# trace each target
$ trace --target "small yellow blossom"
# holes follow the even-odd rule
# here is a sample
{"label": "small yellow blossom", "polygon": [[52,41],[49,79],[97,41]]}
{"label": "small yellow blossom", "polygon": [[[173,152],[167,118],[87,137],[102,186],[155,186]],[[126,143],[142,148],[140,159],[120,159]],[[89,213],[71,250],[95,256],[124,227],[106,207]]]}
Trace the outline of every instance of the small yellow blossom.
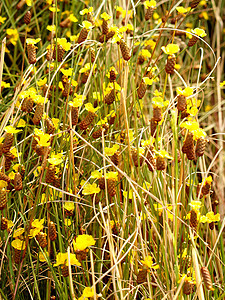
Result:
{"label": "small yellow blossom", "polygon": [[192,95],[193,95],[193,88],[189,87],[186,87],[183,91],[179,86],[177,89],[177,93],[178,95],[182,95],[186,97],[188,97]]}
{"label": "small yellow blossom", "polygon": [[100,192],[100,188],[98,187],[96,183],[90,184],[91,183],[86,183],[83,187],[83,192],[82,190],[83,195],[89,195],[93,194],[98,193]]}
{"label": "small yellow blossom", "polygon": [[28,38],[27,37],[26,42],[28,45],[31,44],[33,45],[38,43],[41,39],[40,38],[34,39]]}
{"label": "small yellow blossom", "polygon": [[155,80],[148,78],[150,77],[143,77],[143,80],[146,85],[152,85],[154,81]]}
{"label": "small yellow blossom", "polygon": [[41,252],[39,252],[38,258],[40,262],[47,262],[46,258],[45,257],[45,256],[49,257],[49,254],[46,250],[45,255],[44,257],[44,254]]}
{"label": "small yellow blossom", "polygon": [[66,226],[70,226],[72,223],[73,222],[69,219],[68,218],[64,219],[64,222]]}
{"label": "small yellow blossom", "polygon": [[91,178],[96,179],[98,179],[102,177],[102,171],[100,171],[96,170],[91,173]]}
{"label": "small yellow blossom", "polygon": [[[56,259],[56,264],[55,262],[54,266],[64,265],[64,263],[67,267],[69,264],[68,254],[67,252],[65,253],[61,253],[61,252],[57,254]],[[80,262],[77,259],[75,254],[70,253],[70,264],[72,265],[81,266]]]}
{"label": "small yellow blossom", "polygon": [[144,5],[146,9],[150,8],[150,7],[154,8],[152,7],[156,7],[156,2],[157,1],[153,0],[148,1],[148,0],[144,2]]}
{"label": "small yellow blossom", "polygon": [[61,71],[64,75],[68,77],[71,76],[72,76],[73,70],[73,68],[68,68],[70,69],[61,69]]}
{"label": "small yellow blossom", "polygon": [[12,134],[20,132],[22,130],[14,128],[14,127],[10,125],[8,126],[7,126],[3,129],[8,133],[14,133]]}
{"label": "small yellow blossom", "polygon": [[173,157],[169,155],[167,151],[163,150],[159,150],[161,151],[155,151],[156,155],[162,157],[163,158],[172,159],[173,161]]}
{"label": "small yellow blossom", "polygon": [[82,24],[82,26],[88,30],[90,30],[92,27],[93,26],[91,22],[87,21],[83,21]]}
{"label": "small yellow blossom", "polygon": [[93,11],[93,7],[88,7],[90,8],[86,8],[80,11],[80,15],[84,15],[90,13],[94,12]]}
{"label": "small yellow blossom", "polygon": [[25,120],[21,119],[20,119],[17,125],[17,127],[21,128],[19,127],[25,127],[26,125],[26,124]]}
{"label": "small yellow blossom", "polygon": [[8,183],[6,181],[2,180],[0,180],[0,188],[3,189],[7,187]]}
{"label": "small yellow blossom", "polygon": [[64,209],[67,209],[65,210],[70,211],[74,210],[74,208],[75,206],[73,202],[65,202],[63,205]]}
{"label": "small yellow blossom", "polygon": [[19,34],[17,30],[17,29],[8,28],[7,30],[6,28],[6,34],[11,38],[9,39],[11,43],[15,46],[17,42],[17,41],[19,38]]}
{"label": "small yellow blossom", "polygon": [[47,82],[47,77],[43,78],[45,79],[39,79],[41,80],[37,81],[37,85],[40,86],[42,86],[46,84]]}
{"label": "small yellow blossom", "polygon": [[118,180],[118,172],[108,172],[106,175],[106,179],[109,179]]}
{"label": "small yellow blossom", "polygon": [[105,20],[106,21],[107,21],[112,17],[110,16],[105,12],[101,14],[101,18]]}
{"label": "small yellow blossom", "polygon": [[49,6],[49,10],[52,12],[57,12],[55,11],[59,12],[61,10],[59,8],[54,5],[56,4],[53,4],[50,8]]}
{"label": "small yellow blossom", "polygon": [[1,17],[0,15],[0,24],[3,24],[5,22],[6,18],[7,17]]}
{"label": "small yellow blossom", "polygon": [[152,103],[154,107],[160,107],[162,108],[168,106],[169,102],[167,99],[167,101],[163,101],[163,98],[159,96],[157,97],[153,97],[152,99]]}
{"label": "small yellow blossom", "polygon": [[56,25],[49,25],[45,28],[50,31],[55,31],[56,29]]}
{"label": "small yellow blossom", "polygon": [[200,211],[199,210],[202,206],[202,205],[201,201],[196,201],[192,200],[189,204],[192,208],[193,209],[196,211]]}
{"label": "small yellow blossom", "polygon": [[182,6],[178,6],[177,8],[176,6],[176,10],[181,14],[184,14],[190,11],[191,8],[190,7],[186,8],[185,8]]}
{"label": "small yellow blossom", "polygon": [[118,149],[119,149],[119,145],[115,144],[114,143],[113,147],[109,148],[110,147],[105,147],[104,151],[105,149],[105,155],[112,156],[113,156]]}
{"label": "small yellow blossom", "polygon": [[207,12],[205,11],[203,11],[200,15],[199,13],[199,17],[205,19],[205,20],[209,20],[209,17]]}
{"label": "small yellow blossom", "polygon": [[51,157],[47,159],[50,164],[55,166],[61,164],[63,161],[62,156],[64,155],[61,153],[57,153],[59,154],[51,154]]}
{"label": "small yellow blossom", "polygon": [[86,300],[88,298],[93,298],[94,296],[94,289],[90,287],[85,287],[84,291],[83,292],[83,293],[80,298],[77,299],[79,300]]}
{"label": "small yellow blossom", "polygon": [[19,239],[14,239],[16,240],[13,240],[11,244],[13,248],[17,249],[18,250],[24,250],[25,248],[25,242]]}
{"label": "small yellow blossom", "polygon": [[147,268],[158,269],[159,267],[159,265],[153,265],[153,260],[151,256],[149,255],[147,256],[146,256],[144,260],[141,260],[142,264],[146,266]]}
{"label": "small yellow blossom", "polygon": [[93,113],[97,111],[99,108],[99,107],[94,108],[92,104],[90,103],[86,103],[85,105],[85,109],[90,112],[94,112]]}
{"label": "small yellow blossom", "polygon": [[200,37],[205,37],[207,35],[204,29],[196,28],[193,30],[191,30],[191,32]]}
{"label": "small yellow blossom", "polygon": [[15,230],[13,234],[13,238],[15,238],[21,236],[24,232],[25,231],[24,228],[20,228],[16,230]]}
{"label": "small yellow blossom", "polygon": [[69,20],[74,23],[79,21],[78,20],[73,14],[72,14],[69,15]]}
{"label": "small yellow blossom", "polygon": [[85,250],[88,247],[95,245],[96,241],[94,239],[91,235],[84,234],[82,235],[78,235],[74,241],[73,242],[73,246],[75,251],[78,250],[83,251],[81,250]]}
{"label": "small yellow blossom", "polygon": [[175,44],[169,44],[165,47],[166,46],[162,46],[161,48],[165,54],[170,55],[174,54],[178,52],[179,52],[180,48],[179,49],[179,45]]}
{"label": "small yellow blossom", "polygon": [[7,83],[3,81],[1,83],[1,88],[6,88],[10,87],[10,83]]}
{"label": "small yellow blossom", "polygon": [[69,51],[71,47],[71,43],[69,42],[67,42],[66,38],[58,38],[57,41],[57,45],[58,43],[61,47],[62,45],[62,47],[65,51]]}

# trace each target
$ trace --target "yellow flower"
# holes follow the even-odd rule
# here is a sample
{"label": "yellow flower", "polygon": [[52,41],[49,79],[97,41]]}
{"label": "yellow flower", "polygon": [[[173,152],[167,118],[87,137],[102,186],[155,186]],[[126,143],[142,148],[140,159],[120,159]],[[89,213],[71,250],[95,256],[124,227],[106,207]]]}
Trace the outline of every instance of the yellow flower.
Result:
{"label": "yellow flower", "polygon": [[168,106],[169,102],[167,99],[167,101],[163,101],[163,98],[159,96],[158,97],[154,97],[152,98],[152,102],[154,107],[160,107],[162,108]]}
{"label": "yellow flower", "polygon": [[75,238],[77,239],[73,241],[74,250],[77,251],[75,250],[80,250],[80,251],[84,250],[88,247],[95,245],[96,241],[94,239],[91,235],[83,234],[84,235],[79,235]]}
{"label": "yellow flower", "polygon": [[58,37],[57,42],[61,47],[62,45],[62,47],[65,51],[69,51],[71,47],[71,43],[69,42],[67,42],[66,38],[59,38]]}
{"label": "yellow flower", "polygon": [[191,8],[190,7],[186,8],[185,8],[182,6],[178,6],[177,8],[176,6],[176,10],[181,14],[184,14],[190,11]]}
{"label": "yellow flower", "polygon": [[39,38],[35,39],[27,38],[26,41],[27,44],[32,44],[33,45],[38,43],[41,39]]}
{"label": "yellow flower", "polygon": [[1,88],[6,88],[10,87],[10,83],[7,83],[3,81],[1,83]]}
{"label": "yellow flower", "polygon": [[48,101],[48,99],[40,95],[36,95],[34,99],[34,101],[38,104],[46,104]]}
{"label": "yellow flower", "polygon": [[105,147],[105,155],[112,156],[113,156],[118,149],[119,149],[119,145],[115,144],[114,143],[113,147],[109,148],[110,147]]}
{"label": "yellow flower", "polygon": [[179,52],[180,48],[179,49],[179,45],[175,44],[169,44],[165,47],[166,46],[162,46],[161,48],[165,54],[170,55],[174,54],[178,52]]}
{"label": "yellow flower", "polygon": [[148,268],[158,269],[159,267],[159,265],[154,265],[153,267],[153,261],[151,256],[149,255],[147,256],[146,256],[144,260],[141,260],[142,264],[146,266]]}
{"label": "yellow flower", "polygon": [[149,1],[145,1],[144,4],[145,8],[147,9],[151,7],[154,8],[152,7],[156,7],[156,1],[155,0],[151,0]]}
{"label": "yellow flower", "polygon": [[207,134],[206,134],[204,130],[200,128],[197,129],[192,131],[193,132],[193,136],[194,140],[197,140],[202,137],[205,138]]}
{"label": "yellow flower", "polygon": [[[45,28],[50,31],[55,31],[56,29],[56,25],[49,25]],[[50,46],[50,45],[49,44],[49,46]]]}
{"label": "yellow flower", "polygon": [[14,133],[12,134],[20,132],[22,130],[18,129],[16,129],[12,126],[11,125],[7,126],[3,129],[8,133]]}
{"label": "yellow flower", "polygon": [[25,120],[21,119],[20,119],[17,125],[17,127],[25,127],[26,125],[26,124]]}
{"label": "yellow flower", "polygon": [[209,211],[206,215],[207,221],[208,223],[220,221],[220,215],[219,213],[215,214],[214,213],[212,210],[210,213]]}
{"label": "yellow flower", "polygon": [[70,211],[74,210],[74,208],[75,206],[73,202],[65,202],[63,205],[64,209],[67,209],[65,210]]}
{"label": "yellow flower", "polygon": [[0,180],[0,189],[4,189],[3,188],[7,187],[8,183],[6,181],[2,180]]}
{"label": "yellow flower", "polygon": [[85,109],[90,112],[94,112],[93,113],[97,111],[99,108],[99,107],[94,108],[92,104],[90,103],[86,103],[85,105]]}
{"label": "yellow flower", "polygon": [[150,77],[143,77],[143,80],[146,85],[152,85],[154,81],[155,80],[148,78]]}
{"label": "yellow flower", "polygon": [[45,79],[39,79],[41,80],[37,81],[37,85],[40,86],[42,86],[46,84],[47,82],[47,77],[43,78]]}
{"label": "yellow flower", "polygon": [[72,221],[70,219],[66,218],[65,217],[64,222],[66,226],[70,226],[72,223]]}
{"label": "yellow flower", "polygon": [[109,179],[118,180],[118,172],[108,172],[106,175],[106,179]]}
{"label": "yellow flower", "polygon": [[169,155],[167,151],[163,150],[159,150],[161,151],[155,151],[156,155],[162,157],[162,158],[173,159],[173,157]]}
{"label": "yellow flower", "polygon": [[89,287],[85,287],[85,288],[81,297],[77,299],[80,300],[86,300],[86,298],[93,298],[94,296],[94,292],[93,288]]}
{"label": "yellow flower", "polygon": [[96,183],[90,184],[91,183],[86,183],[83,187],[83,192],[82,190],[83,195],[89,195],[93,194],[98,193],[100,192],[100,188],[98,187]]}
{"label": "yellow flower", "polygon": [[203,11],[199,16],[200,18],[204,18],[205,20],[209,20],[209,17],[207,12]]}
{"label": "yellow flower", "polygon": [[39,140],[38,141],[38,145],[41,146],[46,147],[50,146],[50,141],[49,143],[50,137],[50,135],[48,134],[44,134],[42,135],[41,135]]}
{"label": "yellow flower", "polygon": [[49,6],[49,10],[52,12],[57,12],[55,11],[59,12],[61,10],[59,8],[54,5],[56,4],[53,4],[50,8]]}
{"label": "yellow flower", "polygon": [[71,76],[72,76],[73,70],[73,68],[68,68],[70,69],[65,70],[67,69],[61,69],[61,71],[64,75],[68,77]]}
{"label": "yellow flower", "polygon": [[55,128],[57,128],[59,123],[59,119],[57,118],[52,118],[52,121]]}
{"label": "yellow flower", "polygon": [[74,98],[72,102],[71,100],[69,103],[70,106],[76,107],[80,107],[82,105],[83,101],[82,100],[82,96],[78,95],[79,97]]}
{"label": "yellow flower", "polygon": [[18,29],[14,29],[11,28],[7,29],[6,28],[6,33],[10,38],[10,42],[15,46],[17,41],[19,38],[19,34],[17,30]]}
{"label": "yellow flower", "polygon": [[90,8],[86,8],[80,11],[80,15],[84,15],[90,13],[94,12],[93,11],[93,7],[88,7]]}
{"label": "yellow flower", "polygon": [[27,5],[28,6],[32,6],[32,0],[25,0]]}
{"label": "yellow flower", "polygon": [[62,156],[64,155],[61,153],[57,153],[59,154],[51,154],[51,157],[47,159],[50,164],[55,166],[62,163],[63,161]]}
{"label": "yellow flower", "polygon": [[202,207],[202,203],[200,201],[196,201],[192,200],[189,204],[192,208],[193,209],[196,211],[200,211],[198,210]]}
{"label": "yellow flower", "polygon": [[123,195],[126,199],[128,195],[129,199],[132,199],[133,198],[133,194],[132,190],[129,190],[129,195],[127,191],[123,191]]}
{"label": "yellow flower", "polygon": [[5,22],[6,18],[7,17],[1,17],[0,15],[0,24],[3,24]]}
{"label": "yellow flower", "polygon": [[179,86],[177,89],[177,93],[178,95],[182,95],[186,97],[188,97],[192,95],[193,95],[193,88],[189,87],[186,87],[183,91]]}
{"label": "yellow flower", "polygon": [[13,240],[11,244],[13,248],[17,249],[18,250],[24,250],[25,248],[25,242],[20,240],[21,239],[16,239],[14,240]]}
{"label": "yellow flower", "polygon": [[56,257],[56,264],[55,262],[54,266],[64,265],[64,263],[67,267],[69,264],[69,259],[67,258],[70,258],[70,264],[72,265],[81,266],[80,262],[77,259],[75,254],[70,253],[70,257],[68,257],[68,253],[63,253],[59,252]]}
{"label": "yellow flower", "polygon": [[107,21],[112,17],[110,16],[105,12],[100,15],[102,19],[105,19],[103,20]]}
{"label": "yellow flower", "polygon": [[14,180],[15,174],[15,172],[11,171],[8,175],[8,177],[12,180]]}
{"label": "yellow flower", "polygon": [[40,252],[39,253],[38,257],[40,262],[47,262],[46,258],[45,257],[46,255],[48,257],[49,257],[49,254],[46,250],[45,255],[45,256],[42,254],[44,253]]}
{"label": "yellow flower", "polygon": [[101,172],[97,170],[93,171],[91,174],[91,178],[96,179],[98,179],[102,177],[102,170]]}
{"label": "yellow flower", "polygon": [[194,121],[185,121],[187,122],[183,122],[180,126],[181,128],[185,128],[189,130],[189,131],[193,131],[199,129],[199,125],[198,122]]}
{"label": "yellow flower", "polygon": [[78,20],[72,13],[71,15],[70,13],[69,18],[70,21],[76,23],[74,22],[78,22]]}
{"label": "yellow flower", "polygon": [[83,21],[82,24],[82,26],[88,30],[90,30],[92,27],[93,26],[91,22],[87,21]]}
{"label": "yellow flower", "polygon": [[24,228],[20,228],[16,230],[15,230],[13,234],[13,238],[15,238],[21,236],[24,232],[25,231]]}
{"label": "yellow flower", "polygon": [[207,35],[205,31],[203,30],[205,29],[196,28],[193,30],[191,30],[191,32],[200,37],[205,37]]}

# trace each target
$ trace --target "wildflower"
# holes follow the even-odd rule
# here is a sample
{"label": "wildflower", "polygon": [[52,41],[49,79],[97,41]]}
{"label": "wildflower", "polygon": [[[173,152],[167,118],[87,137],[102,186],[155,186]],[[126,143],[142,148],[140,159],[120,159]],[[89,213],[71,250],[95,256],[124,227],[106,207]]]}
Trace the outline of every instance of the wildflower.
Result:
{"label": "wildflower", "polygon": [[153,106],[156,107],[162,108],[168,106],[169,102],[167,99],[167,101],[163,101],[163,98],[159,96],[157,97],[153,97],[152,100]]}
{"label": "wildflower", "polygon": [[3,81],[1,83],[1,88],[6,88],[10,87],[10,83],[7,83]]}
{"label": "wildflower", "polygon": [[118,180],[118,172],[108,172],[106,175],[106,179]]}
{"label": "wildflower", "polygon": [[65,202],[63,206],[65,210],[71,211],[74,210],[75,205],[74,204],[73,202]]}
{"label": "wildflower", "polygon": [[14,29],[8,28],[7,30],[6,28],[6,33],[9,37],[10,38],[9,41],[15,46],[17,42],[17,41],[19,38],[19,34],[17,30],[18,29]]}
{"label": "wildflower", "polygon": [[69,42],[67,42],[66,38],[58,38],[56,41],[58,45],[60,45],[65,51],[69,51],[71,47],[71,43]]}
{"label": "wildflower", "polygon": [[203,223],[207,223],[205,222],[209,223],[216,222],[220,221],[220,215],[219,213],[215,214],[213,213],[215,212],[212,211],[208,212],[205,216],[201,216],[200,218],[200,222]]}
{"label": "wildflower", "polygon": [[41,39],[39,38],[35,39],[27,38],[26,41],[27,45],[33,45],[38,43]]}
{"label": "wildflower", "polygon": [[12,134],[17,133],[21,131],[20,129],[17,129],[10,125],[8,127],[7,125],[4,129],[7,133],[11,133]]}
{"label": "wildflower", "polygon": [[160,266],[156,264],[156,265],[153,264],[153,260],[151,256],[149,255],[147,256],[146,256],[144,260],[141,260],[142,264],[148,268],[150,269],[150,268],[154,269],[158,269],[159,267]]}
{"label": "wildflower", "polygon": [[86,8],[80,11],[80,15],[84,15],[90,13],[94,12],[93,11],[93,7],[88,7],[90,8]]}
{"label": "wildflower", "polygon": [[70,257],[68,257],[68,253],[63,253],[59,252],[56,257],[56,264],[55,262],[54,266],[64,265],[69,266],[69,261],[70,259],[70,264],[72,265],[81,266],[80,262],[77,259],[75,254],[70,253]]}
{"label": "wildflower", "polygon": [[72,221],[70,219],[66,218],[65,217],[64,222],[66,226],[70,226],[72,223]]}
{"label": "wildflower", "polygon": [[204,18],[205,20],[209,20],[209,17],[207,12],[204,11],[200,14],[199,15],[200,18]]}
{"label": "wildflower", "polygon": [[48,161],[50,164],[55,166],[62,163],[63,162],[62,155],[64,154],[60,153],[57,153],[59,154],[51,154],[51,156],[52,157],[48,158]]}
{"label": "wildflower", "polygon": [[89,112],[95,113],[99,108],[99,107],[94,108],[92,104],[90,103],[86,103],[85,105],[85,109]]}
{"label": "wildflower", "polygon": [[185,8],[182,6],[178,6],[177,8],[176,6],[176,10],[179,12],[177,13],[184,14],[190,11],[191,8],[190,7],[186,8]]}
{"label": "wildflower", "polygon": [[35,219],[31,224],[33,228],[30,230],[30,234],[29,235],[31,238],[35,236],[40,233],[43,229],[44,228],[43,224],[44,222],[44,218],[40,220],[39,219]]}
{"label": "wildflower", "polygon": [[192,200],[189,204],[191,206],[193,210],[198,211],[199,211],[202,206],[202,205],[201,201],[196,201]]}
{"label": "wildflower", "polygon": [[47,250],[45,253],[45,255],[41,252],[39,252],[38,257],[39,261],[42,262],[47,262],[46,256],[47,257],[49,257],[49,254]]}
{"label": "wildflower", "polygon": [[83,195],[89,195],[93,194],[98,193],[100,192],[100,188],[98,187],[96,183],[91,184],[87,183],[83,188],[83,192],[82,190]]}
{"label": "wildflower", "polygon": [[0,15],[0,24],[3,24],[5,22],[6,18],[7,17],[1,17]]}
{"label": "wildflower", "polygon": [[105,12],[100,15],[102,19],[105,19],[103,20],[107,21],[112,17]]}
{"label": "wildflower", "polygon": [[25,249],[25,245],[24,241],[23,241],[19,239],[14,239],[16,240],[13,240],[11,244],[13,248],[17,249],[18,250],[24,250]]}
{"label": "wildflower", "polygon": [[47,77],[43,78],[45,79],[39,79],[41,80],[37,81],[37,85],[40,86],[42,86],[46,84],[47,82]]}
{"label": "wildflower", "polygon": [[78,300],[85,300],[87,298],[93,298],[94,296],[94,292],[93,288],[89,287],[85,287],[85,288],[81,296],[81,297],[78,298]]}
{"label": "wildflower", "polygon": [[13,238],[15,238],[21,236],[24,232],[25,231],[24,228],[20,228],[16,230],[15,230],[13,234]]}
{"label": "wildflower", "polygon": [[98,179],[102,177],[102,171],[100,171],[96,170],[91,173],[91,178],[96,179]]}
{"label": "wildflower", "polygon": [[178,52],[179,52],[180,49],[178,45],[176,44],[169,44],[165,47],[166,46],[162,46],[161,48],[165,54],[170,55],[172,55]]}
{"label": "wildflower", "polygon": [[192,95],[193,95],[193,88],[187,86],[183,91],[179,86],[177,89],[177,93],[178,95],[182,95],[186,97],[188,97]]}
{"label": "wildflower", "polygon": [[86,249],[87,247],[94,246],[96,242],[92,236],[90,235],[85,234],[81,235],[78,235],[74,241],[73,242],[73,246],[75,251],[79,250],[81,251]]}

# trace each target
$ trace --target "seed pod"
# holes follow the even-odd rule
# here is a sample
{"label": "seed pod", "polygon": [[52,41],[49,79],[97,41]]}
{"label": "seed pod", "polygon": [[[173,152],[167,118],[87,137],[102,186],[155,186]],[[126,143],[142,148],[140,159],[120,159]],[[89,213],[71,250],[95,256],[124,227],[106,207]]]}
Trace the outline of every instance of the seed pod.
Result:
{"label": "seed pod", "polygon": [[123,59],[127,61],[129,61],[130,57],[131,58],[130,54],[130,50],[127,45],[125,41],[121,39],[120,42],[120,48],[122,55]]}
{"label": "seed pod", "polygon": [[195,158],[195,149],[194,145],[193,134],[192,132],[188,132],[187,136],[185,140],[182,148],[182,152],[187,154],[187,158],[190,160],[194,160]]}
{"label": "seed pod", "polygon": [[181,19],[183,15],[181,14],[176,15],[174,18],[172,18],[170,22],[172,23],[170,24],[175,24]]}
{"label": "seed pod", "polygon": [[40,122],[42,118],[43,114],[43,109],[44,107],[42,103],[38,103],[36,107],[34,115],[32,120],[34,124],[34,125],[38,125]]}
{"label": "seed pod", "polygon": [[0,171],[0,180],[6,181],[8,183],[12,180],[4,173]]}
{"label": "seed pod", "polygon": [[213,222],[209,223],[209,226],[210,230],[213,230],[215,226],[215,224],[216,223]]}
{"label": "seed pod", "polygon": [[0,159],[3,153],[3,143],[0,143]]}
{"label": "seed pod", "polygon": [[79,35],[77,43],[79,44],[85,41],[88,35],[88,30],[86,28],[82,28]]}
{"label": "seed pod", "polygon": [[190,225],[193,230],[197,231],[198,224],[197,215],[196,211],[195,210],[191,210],[190,215]]}
{"label": "seed pod", "polygon": [[187,118],[190,114],[185,110],[186,111],[182,111],[181,114],[181,119]]}
{"label": "seed pod", "polygon": [[104,129],[100,128],[98,130],[92,133],[93,140],[94,139],[96,139],[102,136],[102,130]]}
{"label": "seed pod", "polygon": [[31,146],[32,150],[36,151],[34,150],[36,150],[36,145],[37,147],[38,143],[37,139],[34,135],[32,141]]}
{"label": "seed pod", "polygon": [[142,165],[143,163],[143,159],[144,160],[142,156],[139,155],[139,160],[138,158],[138,154],[136,149],[132,149],[132,157],[135,167],[138,167],[139,163],[141,168]]}
{"label": "seed pod", "polygon": [[152,16],[155,9],[154,7],[149,7],[146,11],[145,16],[145,20],[148,21]]}
{"label": "seed pod", "polygon": [[93,48],[89,48],[90,51],[91,63],[94,63],[96,57],[95,56],[95,50]]}
{"label": "seed pod", "polygon": [[21,253],[22,251],[18,249],[14,248],[14,260],[16,264],[19,264],[21,260],[22,256]]}
{"label": "seed pod", "polygon": [[7,203],[7,199],[6,194],[7,193],[6,188],[1,188],[0,191],[0,210],[3,210],[5,207]]}
{"label": "seed pod", "polygon": [[183,293],[186,295],[190,295],[193,291],[193,285],[190,281],[186,280],[185,279],[183,286]]}
{"label": "seed pod", "polygon": [[37,241],[38,241],[40,246],[43,248],[44,248],[48,245],[47,244],[46,234],[42,232],[39,232],[37,236],[35,237],[37,237]]}
{"label": "seed pod", "polygon": [[18,10],[22,8],[26,2],[25,0],[21,0],[21,2],[20,0],[16,7],[17,9]]}
{"label": "seed pod", "polygon": [[112,104],[115,100],[115,89],[111,89],[111,90],[104,98],[104,102],[108,105]]}
{"label": "seed pod", "polygon": [[165,68],[166,73],[168,74],[172,74],[174,73],[174,69],[176,61],[176,58],[173,54],[172,56],[168,56],[167,61]]}
{"label": "seed pod", "polygon": [[12,159],[6,158],[5,161],[5,171],[8,171],[10,168],[12,164]]}
{"label": "seed pod", "polygon": [[156,169],[161,171],[166,169],[166,165],[165,158],[160,156],[157,156],[156,161]]}
{"label": "seed pod", "polygon": [[37,145],[35,150],[38,156],[44,156],[45,152],[45,147],[38,145]]}
{"label": "seed pod", "polygon": [[147,282],[147,269],[142,269],[138,272],[137,279],[137,284],[142,284],[146,282]]}
{"label": "seed pod", "polygon": [[61,28],[69,28],[71,25],[72,24],[69,17],[67,17],[67,18],[60,22],[60,24],[59,24]]}
{"label": "seed pod", "polygon": [[111,69],[110,72],[110,77],[109,78],[110,82],[114,82],[116,79],[116,74],[115,69]]}
{"label": "seed pod", "polygon": [[191,36],[193,37],[189,40],[188,45],[188,47],[190,47],[194,46],[197,42],[199,38],[195,36]]}
{"label": "seed pod", "polygon": [[201,274],[205,285],[207,290],[209,290],[213,291],[215,289],[213,289],[211,277],[209,271],[207,267],[202,267],[201,270]]}
{"label": "seed pod", "polygon": [[6,230],[8,227],[8,222],[7,218],[6,218],[2,216],[1,221],[1,230]]}
{"label": "seed pod", "polygon": [[94,22],[92,13],[88,12],[87,15],[87,21],[91,22],[93,26],[95,26],[95,22]]}
{"label": "seed pod", "polygon": [[150,122],[151,136],[154,137],[156,136],[156,131],[157,133],[156,129],[157,131],[157,123],[154,118],[151,118]]}
{"label": "seed pod", "polygon": [[109,124],[112,125],[114,124],[116,118],[116,114],[115,116],[111,116],[109,120]]}
{"label": "seed pod", "polygon": [[65,215],[69,217],[72,217],[74,215],[74,211],[72,210],[66,210],[65,208]]}
{"label": "seed pod", "polygon": [[89,71],[82,73],[81,82],[83,84],[85,84],[87,81],[90,73],[89,72]]}
{"label": "seed pod", "polygon": [[53,52],[54,52],[52,48],[50,47],[47,51],[46,57],[47,61],[51,61],[53,58]]}
{"label": "seed pod", "polygon": [[146,163],[148,167],[149,171],[153,172],[154,171],[156,167],[156,163],[155,158],[153,152],[153,148],[151,145],[149,148],[148,146],[146,158]]}
{"label": "seed pod", "polygon": [[106,40],[106,35],[103,34],[98,37],[98,41],[101,43],[104,43]]}
{"label": "seed pod", "polygon": [[120,155],[118,151],[116,151],[111,157],[112,162],[117,166],[119,165],[120,157]]}
{"label": "seed pod", "polygon": [[[57,47],[57,59],[58,62],[62,62],[65,51],[62,46],[58,44]],[[53,59],[55,59],[56,61],[56,46],[54,46],[53,55]]]}
{"label": "seed pod", "polygon": [[192,0],[190,4],[191,8],[193,9],[197,7],[200,1],[201,0]]}
{"label": "seed pod", "polygon": [[47,134],[53,134],[55,132],[55,128],[51,118],[47,118],[46,121],[47,130]]}
{"label": "seed pod", "polygon": [[179,149],[177,149],[177,162],[180,163],[182,159],[181,160],[181,155]]}
{"label": "seed pod", "polygon": [[75,250],[76,258],[77,258],[79,262],[81,262],[85,260],[86,260],[87,255],[87,251],[85,250],[77,250],[76,252]]}
{"label": "seed pod", "polygon": [[[113,30],[111,30],[106,34],[105,39],[106,42],[110,39],[115,35],[115,31]],[[103,41],[104,43],[104,40]]]}
{"label": "seed pod", "polygon": [[88,127],[93,121],[96,115],[94,112],[89,111],[85,118],[81,121],[80,125],[80,129],[82,130],[86,130]]}
{"label": "seed pod", "polygon": [[70,95],[71,88],[71,84],[69,80],[68,80],[64,86],[64,91],[63,89],[62,96],[64,97],[68,97],[69,93]]}
{"label": "seed pod", "polygon": [[108,22],[104,19],[103,18],[102,28],[102,32],[105,36],[109,31]]}
{"label": "seed pod", "polygon": [[138,98],[141,99],[143,98],[146,92],[147,88],[147,86],[143,80],[142,80],[137,90]]}
{"label": "seed pod", "polygon": [[35,64],[36,62],[36,51],[37,47],[32,44],[28,44],[27,46],[28,60],[30,64]]}
{"label": "seed pod", "polygon": [[6,133],[3,144],[2,149],[3,153],[7,153],[9,151],[13,144],[14,137],[12,133]]}
{"label": "seed pod", "polygon": [[31,21],[31,12],[29,11],[27,11],[24,16],[24,22],[27,26]]}
{"label": "seed pod", "polygon": [[51,221],[49,224],[48,231],[49,239],[52,241],[56,240],[57,237],[56,228],[55,224]]}
{"label": "seed pod", "polygon": [[203,185],[202,190],[202,194],[205,196],[209,194],[210,192],[211,185],[207,182]]}
{"label": "seed pod", "polygon": [[186,97],[182,95],[178,95],[178,99],[177,106],[178,111],[182,112],[183,111],[187,109]]}
{"label": "seed pod", "polygon": [[116,191],[115,180],[113,179],[108,179],[107,182],[107,186],[108,192],[110,197],[114,197],[116,195]]}
{"label": "seed pod", "polygon": [[197,140],[195,152],[197,158],[198,157],[203,156],[204,154],[205,149],[206,145],[206,140],[202,137],[201,137]]}
{"label": "seed pod", "polygon": [[18,171],[15,175],[14,180],[14,188],[17,192],[18,191],[22,190],[22,178],[20,173]]}
{"label": "seed pod", "polygon": [[23,112],[27,112],[29,113],[31,112],[33,108],[34,101],[30,96],[29,98],[25,98],[23,101],[21,108],[21,109]]}
{"label": "seed pod", "polygon": [[69,275],[69,270],[68,266],[67,266],[64,264],[65,265],[61,265],[61,272],[63,277],[68,277]]}
{"label": "seed pod", "polygon": [[98,183],[99,187],[101,190],[105,190],[105,179],[106,178],[102,177],[98,179]]}
{"label": "seed pod", "polygon": [[54,181],[55,175],[55,166],[51,165],[50,164],[47,168],[46,176],[45,179],[46,183],[52,183]]}
{"label": "seed pod", "polygon": [[153,120],[158,123],[159,122],[162,120],[162,108],[157,106],[154,106],[153,109]]}
{"label": "seed pod", "polygon": [[71,107],[71,116],[72,126],[76,126],[78,122],[78,110],[79,112],[78,107]]}
{"label": "seed pod", "polygon": [[142,54],[138,56],[137,64],[140,65],[142,65],[144,63],[145,59],[145,58]]}
{"label": "seed pod", "polygon": [[61,176],[59,176],[55,175],[54,180],[52,184],[54,187],[59,188],[61,187]]}

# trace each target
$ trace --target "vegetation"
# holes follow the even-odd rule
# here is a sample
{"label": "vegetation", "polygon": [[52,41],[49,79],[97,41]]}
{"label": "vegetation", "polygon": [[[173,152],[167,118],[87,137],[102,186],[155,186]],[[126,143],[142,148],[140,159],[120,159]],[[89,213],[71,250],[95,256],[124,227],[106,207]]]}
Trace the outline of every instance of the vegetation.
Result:
{"label": "vegetation", "polygon": [[2,0],[0,7],[0,42],[1,46],[0,75],[0,215],[1,222],[0,299],[160,299],[225,299],[224,204],[225,173],[224,126],[224,59],[223,0],[213,1],[144,1],[11,0]]}

